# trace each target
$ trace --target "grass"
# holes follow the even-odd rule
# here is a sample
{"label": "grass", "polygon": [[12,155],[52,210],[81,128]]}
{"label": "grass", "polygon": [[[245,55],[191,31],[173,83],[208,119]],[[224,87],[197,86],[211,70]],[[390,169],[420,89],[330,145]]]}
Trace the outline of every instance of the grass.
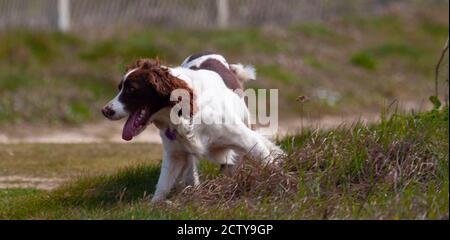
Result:
{"label": "grass", "polygon": [[303,33],[305,36],[312,37],[317,37],[324,38],[335,37],[335,33],[331,30],[330,31],[329,27],[323,24],[313,23],[304,23],[300,24],[296,24],[290,27],[291,31]]}
{"label": "grass", "polygon": [[364,49],[360,50],[352,55],[351,62],[353,64],[369,70],[374,70],[378,67],[379,61],[385,60],[387,58],[395,58],[395,60],[403,59],[403,63],[408,60],[412,61],[416,61],[418,57],[422,55],[422,49],[418,47],[412,46],[402,43],[388,42],[379,45]]}
{"label": "grass", "polygon": [[352,15],[344,16],[343,19],[346,24],[356,27],[363,30],[371,31],[395,32],[400,33],[403,28],[403,20],[397,15],[385,14],[381,14],[383,15],[376,16],[369,18],[359,15]]}
{"label": "grass", "polygon": [[[102,119],[99,109],[116,93],[116,86],[126,66],[141,57],[159,57],[166,65],[177,65],[190,54],[197,51],[212,50],[222,53],[231,61],[257,65],[258,81],[250,83],[251,87],[278,88],[280,92],[279,107],[282,118],[296,117],[300,114],[298,108],[290,108],[296,95],[307,95],[310,99],[311,109],[315,109],[311,117],[317,117],[338,112],[346,114],[363,111],[378,111],[384,107],[381,100],[396,97],[399,102],[426,99],[433,89],[433,76],[434,64],[448,35],[448,9],[435,6],[426,8],[412,4],[402,12],[417,12],[419,17],[413,21],[405,15],[392,10],[378,16],[345,16],[319,23],[295,23],[289,26],[233,29],[227,30],[196,30],[152,28],[127,30],[125,35],[119,31],[92,38],[76,33],[58,33],[23,31],[0,32],[0,124],[0,128],[12,125],[19,126],[33,124],[46,126],[78,124]],[[318,87],[343,93],[353,91],[353,95],[332,107],[326,106],[314,95]],[[366,83],[389,86],[391,90],[389,94]]]}
{"label": "grass", "polygon": [[366,52],[356,52],[358,53],[353,54],[350,61],[353,64],[368,70],[374,70],[376,69],[378,64],[376,59],[368,53]]}
{"label": "grass", "polygon": [[449,30],[448,26],[445,26],[445,24],[434,22],[423,22],[421,28],[422,26],[422,30],[427,34],[430,34],[436,36],[448,36],[449,32]]}
{"label": "grass", "polygon": [[102,144],[0,144],[0,176],[11,175],[42,177],[50,177],[65,178],[74,177],[82,175],[96,175],[110,173],[118,168],[125,167],[131,165],[147,163],[158,163],[161,153],[161,146],[157,144],[123,144],[106,143]]}
{"label": "grass", "polygon": [[270,65],[257,65],[258,73],[275,82],[280,82],[286,84],[294,84],[298,83],[299,79],[299,78],[288,71],[283,69],[280,66],[272,64]]}
{"label": "grass", "polygon": [[[9,189],[0,191],[0,218],[9,219],[226,219],[448,219],[449,203],[449,136],[448,107],[438,110],[407,115],[385,113],[379,123],[368,126],[358,123],[326,131],[310,130],[294,136],[283,138],[278,141],[288,154],[277,167],[261,166],[248,158],[232,178],[219,175],[217,166],[202,162],[200,168],[202,183],[198,188],[176,189],[169,197],[170,201],[149,207],[148,199],[153,191],[159,174],[159,165],[155,162],[141,162],[122,167],[118,171],[108,167],[116,164],[114,159],[104,165],[110,170],[94,176],[82,176],[50,192],[44,191]],[[139,159],[143,152],[152,149],[145,145],[125,144],[127,145],[100,146],[78,145],[69,156],[76,152],[81,161],[90,169],[97,169],[92,164],[114,156],[110,151],[117,153],[132,154],[129,158]],[[46,169],[42,156],[55,157],[45,151],[39,151],[38,146],[30,145],[10,150],[21,159],[26,159],[24,152],[34,153],[38,165],[35,169]],[[23,167],[2,167],[10,171]],[[9,161],[6,166],[23,163]],[[62,155],[56,150],[55,155]],[[112,155],[102,156],[108,152]],[[84,163],[83,158],[90,159]]]}

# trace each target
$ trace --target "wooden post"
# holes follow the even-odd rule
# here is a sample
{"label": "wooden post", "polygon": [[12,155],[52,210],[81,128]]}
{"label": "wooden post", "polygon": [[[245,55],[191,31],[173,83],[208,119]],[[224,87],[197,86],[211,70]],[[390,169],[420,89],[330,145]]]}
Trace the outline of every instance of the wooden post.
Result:
{"label": "wooden post", "polygon": [[70,0],[58,0],[58,27],[59,31],[66,32],[70,30]]}
{"label": "wooden post", "polygon": [[227,0],[216,0],[217,6],[217,13],[218,11],[217,20],[217,24],[219,28],[223,29],[228,27],[229,23],[229,1]]}

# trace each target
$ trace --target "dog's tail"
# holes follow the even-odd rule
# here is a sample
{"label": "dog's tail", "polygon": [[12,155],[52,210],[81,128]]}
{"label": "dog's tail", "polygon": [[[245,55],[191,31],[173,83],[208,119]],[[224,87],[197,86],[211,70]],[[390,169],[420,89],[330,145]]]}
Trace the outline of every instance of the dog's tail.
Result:
{"label": "dog's tail", "polygon": [[254,67],[250,65],[244,65],[239,63],[237,64],[230,64],[230,70],[237,76],[238,80],[243,87],[243,85],[244,83],[251,80],[256,80],[256,71]]}

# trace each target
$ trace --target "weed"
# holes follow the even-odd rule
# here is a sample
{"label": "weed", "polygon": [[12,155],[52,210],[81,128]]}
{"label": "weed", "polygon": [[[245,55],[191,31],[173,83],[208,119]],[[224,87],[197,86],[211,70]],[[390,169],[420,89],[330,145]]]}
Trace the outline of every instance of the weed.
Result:
{"label": "weed", "polygon": [[376,69],[378,64],[376,60],[373,56],[366,52],[358,52],[353,54],[350,60],[351,63],[362,68],[369,70],[374,70]]}

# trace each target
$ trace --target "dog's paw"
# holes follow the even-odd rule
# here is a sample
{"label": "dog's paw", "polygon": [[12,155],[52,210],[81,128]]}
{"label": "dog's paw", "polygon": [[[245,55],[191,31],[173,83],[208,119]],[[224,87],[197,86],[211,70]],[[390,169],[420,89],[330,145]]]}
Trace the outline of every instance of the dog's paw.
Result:
{"label": "dog's paw", "polygon": [[279,146],[275,146],[275,147],[271,149],[271,152],[274,158],[277,160],[287,157],[287,155]]}
{"label": "dog's paw", "polygon": [[164,199],[162,196],[154,195],[149,202],[150,205],[153,205],[161,203],[165,200]]}
{"label": "dog's paw", "polygon": [[170,207],[174,207],[177,205],[174,202],[166,199],[154,198],[152,198],[149,202],[149,206],[161,206]]}

